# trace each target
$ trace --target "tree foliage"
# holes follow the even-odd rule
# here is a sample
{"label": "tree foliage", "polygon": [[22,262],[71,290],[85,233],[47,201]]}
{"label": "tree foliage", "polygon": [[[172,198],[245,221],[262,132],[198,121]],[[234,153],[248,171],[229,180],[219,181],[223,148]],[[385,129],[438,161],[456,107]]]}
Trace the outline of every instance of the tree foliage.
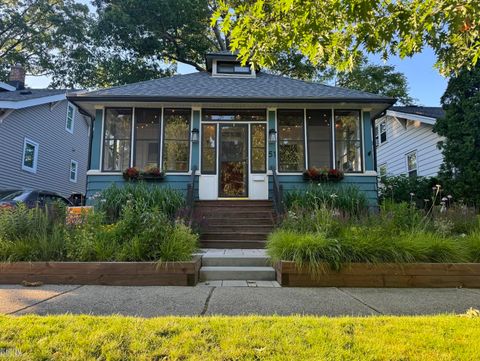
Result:
{"label": "tree foliage", "polygon": [[411,56],[422,51],[423,47],[427,45],[433,48],[438,60],[436,65],[443,74],[449,74],[462,68],[474,65],[480,56],[480,2],[475,0],[324,0],[222,0],[214,16],[213,21],[221,21],[223,31],[230,35],[232,49],[237,50],[244,61],[249,60],[257,64],[270,66],[276,62],[276,54],[288,51],[298,52],[306,56],[313,65],[320,64],[333,67],[340,71],[350,70],[361,61],[363,53],[381,53],[385,60],[392,55],[398,55],[402,58]]}
{"label": "tree foliage", "polygon": [[460,197],[467,201],[473,201],[476,205],[480,205],[480,75],[480,64],[471,70],[463,70],[456,76],[451,78],[441,101],[446,113],[445,118],[437,120],[434,130],[446,139],[439,144],[444,157],[444,162],[441,167],[440,178],[453,189],[456,197]]}
{"label": "tree foliage", "polygon": [[0,79],[6,80],[8,68],[13,64],[22,64],[29,73],[36,74],[53,72],[60,61],[70,56],[70,52],[75,50],[76,46],[86,40],[84,30],[89,19],[87,6],[77,3],[73,0],[0,0]]}

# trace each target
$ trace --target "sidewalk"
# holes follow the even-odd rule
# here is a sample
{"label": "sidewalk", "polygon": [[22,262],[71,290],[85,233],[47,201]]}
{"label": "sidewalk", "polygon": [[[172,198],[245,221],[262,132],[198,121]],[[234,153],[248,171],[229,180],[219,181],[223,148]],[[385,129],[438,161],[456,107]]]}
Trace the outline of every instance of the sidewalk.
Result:
{"label": "sidewalk", "polygon": [[356,316],[379,315],[409,315],[451,313],[463,313],[472,307],[480,310],[480,289],[385,289],[351,288],[289,288],[267,287],[218,287],[211,285],[201,285],[194,287],[143,287],[46,285],[36,288],[29,288],[13,285],[0,285],[0,313],[18,315],[33,313],[42,315],[63,313],[105,315],[116,314],[147,317],[170,315],[243,315],[248,314],[271,315],[287,315],[298,314],[328,316],[352,315]]}

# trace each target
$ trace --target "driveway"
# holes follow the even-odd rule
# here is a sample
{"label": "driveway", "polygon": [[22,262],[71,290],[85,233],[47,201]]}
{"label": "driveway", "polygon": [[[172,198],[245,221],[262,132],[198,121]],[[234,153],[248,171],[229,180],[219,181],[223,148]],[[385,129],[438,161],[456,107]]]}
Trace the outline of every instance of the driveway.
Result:
{"label": "driveway", "polygon": [[417,315],[447,313],[463,313],[470,308],[480,309],[480,289],[398,289],[346,288],[289,288],[267,287],[217,287],[213,285],[201,285],[194,287],[161,287],[157,286],[143,287],[48,285],[33,288],[14,285],[0,285],[0,313],[18,315],[34,313],[42,315],[63,313],[105,315],[116,314],[147,317],[170,315],[243,315],[247,314],[270,315],[290,315],[294,314],[328,316],[352,315],[357,316],[380,315]]}

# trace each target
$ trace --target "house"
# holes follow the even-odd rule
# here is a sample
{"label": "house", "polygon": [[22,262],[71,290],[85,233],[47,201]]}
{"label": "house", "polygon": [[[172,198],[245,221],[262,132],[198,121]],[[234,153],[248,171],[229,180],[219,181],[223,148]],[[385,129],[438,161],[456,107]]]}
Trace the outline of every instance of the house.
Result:
{"label": "house", "polygon": [[158,79],[78,94],[69,94],[67,98],[94,117],[90,165],[87,175],[87,196],[92,196],[113,183],[123,183],[122,172],[129,167],[160,167],[166,174],[163,184],[185,191],[195,169],[194,181],[199,200],[236,199],[266,200],[272,198],[273,173],[285,190],[306,186],[302,173],[308,166],[336,168],[346,173],[342,183],[356,185],[365,192],[372,203],[377,201],[377,180],[374,161],[373,119],[394,103],[394,99],[369,93],[302,81],[266,73],[241,64],[231,53],[208,53],[206,57],[207,71]]}
{"label": "house", "polygon": [[437,119],[444,117],[444,110],[439,107],[407,106],[399,106],[388,109],[385,115],[376,121],[376,143],[378,171],[380,175],[387,175],[436,176],[443,161],[443,156],[437,145],[443,138],[433,132],[433,127]]}
{"label": "house", "polygon": [[0,82],[0,189],[17,189],[22,188],[54,191],[68,198],[73,193],[86,193],[86,173],[88,166],[89,138],[89,117],[81,114],[77,107],[66,99],[66,90],[56,89],[28,89],[24,88],[25,80],[25,72],[21,66],[14,66],[11,70],[8,83]]}

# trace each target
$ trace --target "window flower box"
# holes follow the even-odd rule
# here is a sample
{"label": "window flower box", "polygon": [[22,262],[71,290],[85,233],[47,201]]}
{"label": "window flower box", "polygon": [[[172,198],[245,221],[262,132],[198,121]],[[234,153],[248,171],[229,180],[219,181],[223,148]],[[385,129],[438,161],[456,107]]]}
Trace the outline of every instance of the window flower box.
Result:
{"label": "window flower box", "polygon": [[165,179],[165,174],[158,168],[151,168],[144,170],[140,170],[134,167],[131,167],[126,169],[123,173],[123,178],[127,181],[161,181]]}
{"label": "window flower box", "polygon": [[335,169],[330,169],[325,167],[319,168],[312,167],[307,169],[303,172],[303,176],[305,181],[316,182],[336,182],[340,181],[344,178],[344,174],[342,171]]}

